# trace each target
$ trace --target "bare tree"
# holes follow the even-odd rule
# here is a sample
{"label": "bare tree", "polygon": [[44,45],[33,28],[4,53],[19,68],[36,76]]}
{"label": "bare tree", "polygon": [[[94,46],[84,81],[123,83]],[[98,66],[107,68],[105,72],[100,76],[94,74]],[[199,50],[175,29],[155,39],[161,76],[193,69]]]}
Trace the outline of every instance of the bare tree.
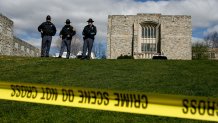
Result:
{"label": "bare tree", "polygon": [[78,55],[76,54],[80,51],[82,51],[83,42],[79,36],[77,35],[75,35],[72,40],[71,45],[71,53],[74,55]]}
{"label": "bare tree", "polygon": [[62,39],[59,38],[53,41],[54,43],[54,48],[57,48],[58,50],[62,47],[61,46]]}
{"label": "bare tree", "polygon": [[192,48],[192,58],[195,59],[199,60],[202,59],[208,59],[208,47],[205,43],[201,42],[195,42],[197,43],[193,43]]}
{"label": "bare tree", "polygon": [[216,32],[212,32],[206,35],[204,39],[208,47],[213,49],[214,48],[218,48],[218,32],[214,31]]}
{"label": "bare tree", "polygon": [[93,51],[96,56],[96,57],[101,58],[105,56],[105,48],[103,42],[95,42],[93,49]]}

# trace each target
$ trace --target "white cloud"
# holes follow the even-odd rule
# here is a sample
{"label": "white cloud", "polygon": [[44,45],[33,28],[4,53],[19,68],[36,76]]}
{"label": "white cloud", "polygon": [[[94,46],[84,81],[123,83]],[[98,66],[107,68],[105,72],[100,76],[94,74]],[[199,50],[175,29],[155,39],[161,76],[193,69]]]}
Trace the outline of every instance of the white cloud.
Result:
{"label": "white cloud", "polygon": [[160,1],[156,2],[152,1],[142,2],[137,2],[133,0],[75,0],[45,0],[41,1],[37,0],[0,0],[0,12],[7,16],[13,20],[15,24],[15,35],[28,40],[30,39],[32,40],[28,42],[37,42],[32,44],[37,46],[41,45],[40,35],[37,31],[38,25],[42,23],[45,19],[46,15],[50,14],[52,16],[53,22],[57,27],[58,33],[64,24],[65,20],[68,18],[72,21],[72,25],[77,29],[77,34],[81,36],[81,32],[83,28],[87,23],[86,22],[89,17],[93,18],[98,29],[98,34],[96,38],[97,41],[106,41],[107,25],[107,19],[108,15],[114,15],[125,14],[123,15],[142,13],[160,13],[169,15],[173,14],[174,15],[180,14],[191,15],[193,19],[193,28],[200,28],[200,27],[213,29],[213,25],[218,25],[218,17],[217,10],[218,0],[178,0]]}
{"label": "white cloud", "polygon": [[42,45],[38,42],[41,42],[41,39],[37,38],[29,38],[27,42],[26,40],[26,42],[38,48],[42,47],[40,46]]}
{"label": "white cloud", "polygon": [[218,25],[214,25],[216,26],[213,26],[209,28],[204,32],[204,36],[208,35],[209,34],[214,32],[218,32]]}

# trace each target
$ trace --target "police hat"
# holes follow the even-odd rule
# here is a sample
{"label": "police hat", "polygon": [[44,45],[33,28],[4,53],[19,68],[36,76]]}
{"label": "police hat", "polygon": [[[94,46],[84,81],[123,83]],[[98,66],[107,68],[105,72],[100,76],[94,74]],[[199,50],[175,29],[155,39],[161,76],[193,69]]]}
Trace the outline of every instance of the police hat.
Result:
{"label": "police hat", "polygon": [[46,20],[51,20],[51,16],[49,14],[46,18]]}
{"label": "police hat", "polygon": [[90,22],[93,23],[94,22],[91,18],[86,22]]}
{"label": "police hat", "polygon": [[70,24],[71,23],[69,19],[67,19],[65,23],[68,24]]}

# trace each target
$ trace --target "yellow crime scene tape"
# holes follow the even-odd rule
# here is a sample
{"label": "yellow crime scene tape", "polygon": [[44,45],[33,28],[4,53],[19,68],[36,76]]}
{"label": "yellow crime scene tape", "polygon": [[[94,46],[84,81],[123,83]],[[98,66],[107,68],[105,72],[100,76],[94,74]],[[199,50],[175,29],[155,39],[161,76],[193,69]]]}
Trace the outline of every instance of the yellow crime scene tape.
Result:
{"label": "yellow crime scene tape", "polygon": [[112,111],[132,113],[162,116],[182,118],[211,121],[218,121],[218,98],[203,97],[185,96],[170,95],[158,94],[140,93],[120,91],[113,91],[97,89],[78,88],[70,87],[63,87],[47,85],[43,85],[22,83],[18,83],[0,82],[0,99],[5,100],[9,100],[27,102],[46,104],[74,107],[94,109]]}

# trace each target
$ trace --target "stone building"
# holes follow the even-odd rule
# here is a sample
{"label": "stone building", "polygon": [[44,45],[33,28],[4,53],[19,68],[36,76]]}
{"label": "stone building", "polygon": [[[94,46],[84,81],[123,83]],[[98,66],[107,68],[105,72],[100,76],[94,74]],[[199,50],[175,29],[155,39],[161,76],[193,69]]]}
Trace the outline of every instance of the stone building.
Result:
{"label": "stone building", "polygon": [[209,50],[208,48],[208,53],[209,59],[216,60],[218,60],[218,48],[210,48]]}
{"label": "stone building", "polygon": [[5,16],[0,14],[0,55],[17,56],[25,56],[38,57],[40,54],[40,50],[37,48],[18,38],[14,36],[13,35],[13,21],[9,19]]}
{"label": "stone building", "polygon": [[167,56],[168,59],[191,60],[192,56],[191,50],[192,46],[192,41],[191,43],[192,35],[192,27],[191,16],[181,15],[172,15],[150,14],[139,14],[135,15],[108,15],[108,23],[107,46],[107,59],[115,59],[121,55],[132,55],[136,59],[152,59],[153,55],[160,54]]}

